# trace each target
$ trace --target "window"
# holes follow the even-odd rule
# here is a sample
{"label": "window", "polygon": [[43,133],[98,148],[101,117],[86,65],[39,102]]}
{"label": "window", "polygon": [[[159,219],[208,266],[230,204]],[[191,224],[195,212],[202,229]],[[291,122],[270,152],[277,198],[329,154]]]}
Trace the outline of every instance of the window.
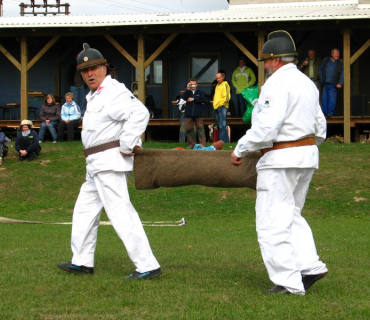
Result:
{"label": "window", "polygon": [[[154,60],[145,70],[145,83],[150,85],[157,84],[162,84],[162,72],[163,68],[162,61],[160,60]],[[135,81],[137,81],[137,70],[135,67]]]}
{"label": "window", "polygon": [[219,63],[220,59],[219,57],[219,53],[190,53],[190,78],[194,78],[197,79],[198,83],[211,83],[215,80],[215,76],[219,69]]}

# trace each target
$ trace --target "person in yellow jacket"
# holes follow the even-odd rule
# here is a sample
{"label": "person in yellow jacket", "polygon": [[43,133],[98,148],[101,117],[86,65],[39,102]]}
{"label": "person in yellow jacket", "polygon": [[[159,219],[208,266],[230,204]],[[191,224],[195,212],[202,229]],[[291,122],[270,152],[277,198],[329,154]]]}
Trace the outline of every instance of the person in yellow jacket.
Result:
{"label": "person in yellow jacket", "polygon": [[247,108],[247,101],[243,97],[241,93],[244,89],[254,85],[256,82],[256,78],[254,73],[252,69],[246,66],[246,61],[244,57],[239,57],[239,66],[235,70],[232,75],[232,81],[233,85],[236,89],[237,99],[237,104],[235,112],[237,116],[243,116]]}
{"label": "person in yellow jacket", "polygon": [[229,106],[230,96],[230,87],[227,81],[224,81],[225,76],[220,73],[216,74],[217,85],[215,89],[215,92],[213,100],[213,106],[215,111],[215,115],[219,132],[220,141],[221,140],[225,142],[229,142],[229,138],[226,129],[227,124],[226,119]]}

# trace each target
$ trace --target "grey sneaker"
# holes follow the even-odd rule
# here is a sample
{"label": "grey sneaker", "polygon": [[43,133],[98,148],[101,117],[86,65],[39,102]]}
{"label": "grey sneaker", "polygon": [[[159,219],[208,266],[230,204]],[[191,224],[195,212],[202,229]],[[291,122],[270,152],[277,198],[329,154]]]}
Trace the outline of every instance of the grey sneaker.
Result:
{"label": "grey sneaker", "polygon": [[74,273],[93,274],[94,272],[94,268],[92,267],[79,266],[75,265],[70,262],[59,262],[57,265],[57,267],[65,271]]}
{"label": "grey sneaker", "polygon": [[161,275],[161,269],[159,268],[154,270],[141,273],[135,271],[131,274],[127,276],[123,277],[123,280],[144,280],[153,278]]}

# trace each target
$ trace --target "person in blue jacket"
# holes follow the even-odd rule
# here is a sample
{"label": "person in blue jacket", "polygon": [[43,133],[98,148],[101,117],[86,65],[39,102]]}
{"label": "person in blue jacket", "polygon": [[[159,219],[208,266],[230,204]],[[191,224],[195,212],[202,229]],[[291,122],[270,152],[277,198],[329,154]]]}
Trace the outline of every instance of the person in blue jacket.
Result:
{"label": "person in blue jacket", "polygon": [[67,133],[68,141],[74,141],[74,131],[80,124],[81,115],[81,111],[79,105],[73,100],[74,96],[72,92],[68,92],[65,96],[66,101],[63,105],[61,109],[61,120],[58,127],[58,141],[63,142],[64,140],[64,131],[67,126]]}
{"label": "person in blue jacket", "polygon": [[187,139],[189,144],[188,148],[193,148],[196,143],[196,134],[194,130],[194,124],[198,135],[199,142],[202,146],[206,147],[206,138],[204,129],[203,118],[204,115],[203,108],[204,103],[207,101],[205,95],[203,91],[197,88],[198,84],[196,79],[191,79],[188,84],[187,89],[180,98],[186,101],[185,110],[185,126]]}

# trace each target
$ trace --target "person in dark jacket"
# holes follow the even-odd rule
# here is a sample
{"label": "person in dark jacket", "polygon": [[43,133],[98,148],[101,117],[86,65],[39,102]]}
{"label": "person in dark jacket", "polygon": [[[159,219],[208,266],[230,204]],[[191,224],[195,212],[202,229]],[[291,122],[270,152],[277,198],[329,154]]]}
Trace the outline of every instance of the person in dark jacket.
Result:
{"label": "person in dark jacket", "polygon": [[19,155],[18,161],[23,161],[28,158],[28,161],[32,161],[36,159],[39,154],[41,150],[41,147],[39,143],[39,139],[36,131],[32,130],[32,125],[33,125],[32,121],[28,120],[23,120],[20,127],[21,131],[18,135],[16,139],[15,148],[18,151]]}
{"label": "person in dark jacket", "polygon": [[335,48],[331,52],[331,56],[324,59],[320,67],[319,71],[319,75],[321,83],[322,89],[322,110],[325,116],[329,117],[333,115],[336,105],[338,90],[342,88],[344,83],[344,79],[343,60],[339,58],[341,52]]}
{"label": "person in dark jacket", "polygon": [[196,143],[196,135],[194,131],[194,123],[198,136],[199,142],[202,146],[206,146],[206,138],[204,129],[203,118],[204,114],[203,109],[203,105],[206,101],[205,95],[203,91],[199,89],[197,89],[198,85],[197,80],[191,79],[188,84],[188,88],[180,98],[186,101],[185,110],[185,126],[187,139],[189,144],[188,148],[193,148]]}
{"label": "person in dark jacket", "polygon": [[45,98],[45,104],[41,107],[39,115],[40,120],[42,120],[41,126],[39,132],[39,141],[40,143],[44,141],[44,135],[47,127],[52,137],[53,143],[57,143],[57,133],[56,129],[58,125],[60,118],[60,107],[56,104],[54,96],[52,94],[48,94]]}

